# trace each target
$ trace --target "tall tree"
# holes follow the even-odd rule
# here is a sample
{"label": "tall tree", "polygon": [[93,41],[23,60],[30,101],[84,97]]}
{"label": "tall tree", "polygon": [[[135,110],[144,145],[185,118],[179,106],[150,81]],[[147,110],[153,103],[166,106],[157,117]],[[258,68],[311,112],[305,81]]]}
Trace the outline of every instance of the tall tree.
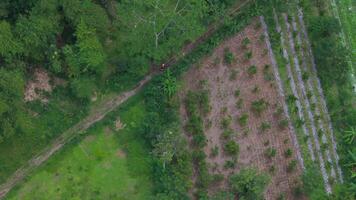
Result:
{"label": "tall tree", "polygon": [[122,28],[122,42],[127,44],[126,46],[130,46],[130,49],[124,50],[128,54],[134,55],[140,51],[156,60],[160,60],[173,52],[186,41],[197,37],[203,30],[202,19],[207,7],[205,1],[195,0],[149,0],[145,1],[137,0],[122,0],[119,6],[118,12]]}

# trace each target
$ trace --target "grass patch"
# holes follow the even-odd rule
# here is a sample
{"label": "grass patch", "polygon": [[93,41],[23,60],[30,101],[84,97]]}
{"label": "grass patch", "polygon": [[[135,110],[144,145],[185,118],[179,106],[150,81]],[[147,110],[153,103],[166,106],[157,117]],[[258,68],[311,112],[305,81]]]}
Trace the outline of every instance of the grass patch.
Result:
{"label": "grass patch", "polygon": [[145,110],[142,103],[136,103],[122,112],[121,119],[122,123],[126,124],[125,129],[118,131],[113,131],[103,126],[98,126],[90,130],[86,137],[80,142],[71,144],[58,154],[52,157],[47,164],[40,168],[25,182],[21,185],[9,195],[8,199],[93,199],[146,199],[150,197],[152,188],[151,177],[151,159],[144,141],[139,135],[138,130],[144,118]]}

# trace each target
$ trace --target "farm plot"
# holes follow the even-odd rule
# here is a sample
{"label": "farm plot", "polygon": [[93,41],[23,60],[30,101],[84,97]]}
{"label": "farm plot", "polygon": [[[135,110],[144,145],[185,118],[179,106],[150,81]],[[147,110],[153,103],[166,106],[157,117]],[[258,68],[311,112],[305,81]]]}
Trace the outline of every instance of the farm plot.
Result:
{"label": "farm plot", "polygon": [[339,160],[336,149],[336,142],[334,138],[333,130],[332,126],[319,80],[317,76],[315,64],[308,38],[304,25],[303,18],[303,13],[300,11],[297,16],[289,16],[286,14],[275,15],[277,30],[281,35],[281,45],[283,52],[283,56],[286,63],[288,81],[287,85],[291,88],[293,97],[298,111],[298,116],[302,124],[306,137],[309,148],[309,152],[312,160],[319,165],[323,177],[325,189],[327,193],[331,193],[331,189],[335,182],[343,182],[342,173],[338,161]]}
{"label": "farm plot", "polygon": [[[219,188],[227,187],[227,180],[231,174],[238,172],[242,169],[253,167],[265,173],[270,174],[271,179],[265,193],[265,199],[276,199],[284,195],[287,199],[293,199],[292,190],[299,185],[299,179],[302,169],[299,148],[295,139],[294,130],[290,125],[288,113],[284,111],[285,105],[283,96],[279,92],[278,87],[280,79],[274,72],[266,40],[266,35],[260,22],[257,18],[239,34],[222,43],[212,54],[186,73],[183,83],[181,113],[187,136],[195,143],[197,138],[190,128],[192,122],[188,117],[191,113],[191,105],[189,99],[198,99],[204,114],[202,119],[196,118],[203,122],[202,131],[206,139],[201,145],[206,156],[206,163],[209,173],[223,178],[208,190],[212,193]],[[202,94],[192,97],[192,94]]]}

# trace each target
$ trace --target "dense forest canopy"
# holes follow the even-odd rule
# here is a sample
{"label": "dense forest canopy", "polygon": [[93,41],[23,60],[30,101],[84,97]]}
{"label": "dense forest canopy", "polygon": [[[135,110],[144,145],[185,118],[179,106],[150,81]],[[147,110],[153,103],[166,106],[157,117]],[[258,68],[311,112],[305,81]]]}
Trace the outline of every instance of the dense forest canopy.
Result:
{"label": "dense forest canopy", "polygon": [[19,134],[31,131],[30,127],[35,126],[30,118],[23,99],[25,85],[35,68],[44,68],[53,76],[62,78],[68,81],[67,87],[71,95],[83,103],[87,103],[91,96],[98,90],[110,88],[115,89],[125,87],[125,80],[132,79],[137,80],[145,74],[151,64],[160,62],[179,50],[185,43],[199,36],[204,30],[209,22],[218,11],[232,4],[231,0],[226,1],[174,0],[165,1],[159,0],[140,1],[88,0],[5,0],[0,2],[0,63],[1,89],[0,112],[1,122],[0,141],[10,137],[15,133]]}

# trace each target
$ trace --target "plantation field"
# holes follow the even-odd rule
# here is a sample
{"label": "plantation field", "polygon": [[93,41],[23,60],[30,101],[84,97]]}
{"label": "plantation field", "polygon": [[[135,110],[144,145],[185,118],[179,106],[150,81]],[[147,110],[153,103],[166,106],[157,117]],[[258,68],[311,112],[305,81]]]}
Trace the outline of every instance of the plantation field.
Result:
{"label": "plantation field", "polygon": [[[202,148],[206,156],[207,169],[210,174],[220,178],[212,184],[208,191],[212,194],[222,188],[228,187],[228,180],[231,175],[247,168],[255,168],[271,177],[264,193],[264,199],[276,199],[283,196],[288,199],[294,199],[292,190],[300,184],[299,177],[302,169],[298,160],[299,149],[294,145],[296,141],[293,129],[289,126],[290,122],[283,109],[284,98],[279,93],[277,87],[278,81],[274,72],[266,43],[267,39],[259,18],[255,18],[244,30],[220,44],[209,57],[205,58],[187,73],[184,79],[184,86],[181,113],[187,136],[190,140],[193,149]],[[204,165],[201,161],[196,169],[197,173],[196,182],[198,189],[204,184]],[[201,138],[206,136],[206,142]]]}
{"label": "plantation field", "polygon": [[[91,129],[85,138],[78,143],[70,145],[61,152],[50,159],[48,163],[37,171],[33,175],[10,194],[7,199],[94,199],[146,199],[150,197],[152,188],[151,179],[150,158],[144,143],[138,136],[138,127],[142,121],[145,113],[142,103],[136,103],[120,114],[121,122],[116,121],[116,126],[110,127],[99,126]],[[115,128],[122,129],[116,131]]]}

